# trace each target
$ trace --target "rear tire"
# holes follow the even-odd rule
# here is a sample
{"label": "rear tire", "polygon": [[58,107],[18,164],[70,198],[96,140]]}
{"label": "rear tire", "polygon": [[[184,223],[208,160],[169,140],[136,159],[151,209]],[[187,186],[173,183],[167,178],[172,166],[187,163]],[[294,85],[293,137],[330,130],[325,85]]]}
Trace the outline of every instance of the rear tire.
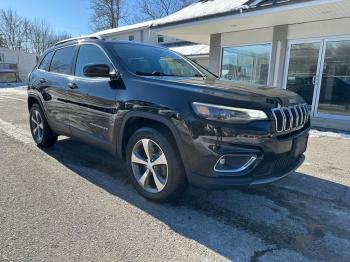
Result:
{"label": "rear tire", "polygon": [[39,104],[33,104],[31,108],[30,109],[30,117],[29,119],[32,136],[34,140],[38,147],[42,147],[44,148],[53,146],[57,141],[58,136],[53,132],[49,126],[44,113],[43,112]]}
{"label": "rear tire", "polygon": [[165,201],[177,198],[184,190],[187,184],[185,173],[179,154],[170,141],[168,137],[154,129],[150,128],[143,128],[136,131],[131,137],[128,142],[126,150],[126,158],[128,173],[131,181],[137,191],[144,197],[154,201]]}

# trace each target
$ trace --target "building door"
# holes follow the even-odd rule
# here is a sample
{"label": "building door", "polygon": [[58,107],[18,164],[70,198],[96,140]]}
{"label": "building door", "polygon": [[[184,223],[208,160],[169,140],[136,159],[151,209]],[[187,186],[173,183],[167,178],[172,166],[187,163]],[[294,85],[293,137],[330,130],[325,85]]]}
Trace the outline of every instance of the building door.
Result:
{"label": "building door", "polygon": [[321,65],[320,58],[322,51],[323,41],[318,41],[300,42],[294,41],[289,43],[287,57],[288,64],[287,65],[287,71],[285,75],[284,87],[288,90],[292,91],[297,93],[305,99],[308,104],[312,115],[314,112],[314,107],[316,103],[315,99],[314,99],[317,94],[317,89],[319,78],[319,70]]}
{"label": "building door", "polygon": [[350,39],[324,39],[315,41],[291,41],[288,46],[286,74],[285,75],[284,87],[299,94],[306,100],[310,107],[312,116],[317,117],[350,120]]}
{"label": "building door", "polygon": [[324,41],[322,57],[322,62],[320,72],[321,77],[318,89],[317,98],[316,96],[315,115],[318,117],[338,119],[350,120],[350,39],[330,39]]}

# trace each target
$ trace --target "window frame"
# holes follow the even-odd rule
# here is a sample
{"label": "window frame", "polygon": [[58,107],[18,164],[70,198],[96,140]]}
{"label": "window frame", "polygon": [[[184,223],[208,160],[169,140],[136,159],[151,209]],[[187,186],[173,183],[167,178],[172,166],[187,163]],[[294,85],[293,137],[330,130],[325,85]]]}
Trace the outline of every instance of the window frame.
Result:
{"label": "window frame", "polygon": [[[203,74],[209,73],[209,75],[211,75],[216,78],[217,78],[217,75],[214,74],[207,69],[197,64],[187,57],[177,52],[164,47],[160,45],[154,45],[149,47],[164,49],[174,53],[179,56],[190,64],[198,73]],[[110,43],[109,47],[110,47],[115,58],[119,60],[117,61],[122,64],[120,65],[129,73],[137,77],[145,77],[140,75],[133,73],[128,66],[118,54],[118,53],[113,45],[116,43]],[[129,45],[126,43],[118,43],[118,45]],[[137,43],[133,45],[139,45],[144,46],[144,44],[139,44]]]}
{"label": "window frame", "polygon": [[[135,36],[133,35],[129,35],[128,37],[128,41],[134,41],[135,40]],[[132,39],[131,40],[131,38],[132,38]]]}
{"label": "window frame", "polygon": [[[157,35],[157,43],[165,43],[165,39],[163,35]],[[159,40],[162,39],[162,41]]]}
{"label": "window frame", "polygon": [[[235,83],[240,83],[249,85],[254,86],[262,86],[269,85],[270,81],[271,73],[272,66],[271,68],[272,57],[273,47],[273,43],[271,42],[255,42],[253,43],[241,44],[223,45],[221,46],[220,61],[219,68],[219,72],[218,77],[219,75],[220,80],[223,80]],[[252,84],[245,82],[239,82],[222,78],[222,74],[223,58],[224,48],[233,48],[244,47],[253,46],[257,46],[259,45],[269,45],[270,47],[269,62],[268,75],[267,79],[267,83],[262,85],[258,84]]]}
{"label": "window frame", "polygon": [[[76,59],[77,48],[77,44],[73,44],[65,46],[53,50],[54,53],[51,59],[49,70],[48,72],[54,74],[65,76],[74,76],[74,74],[72,74],[72,70],[74,63],[75,57]],[[62,73],[56,72],[51,71],[52,62],[54,57],[57,52],[58,51],[65,48],[70,48],[68,47],[73,47],[74,49],[72,60],[70,66],[69,74]]]}
{"label": "window frame", "polygon": [[[50,72],[49,69],[50,70],[52,59],[55,53],[55,50],[51,51],[50,51],[45,54],[42,58],[38,64],[38,65],[37,69],[40,70],[44,71],[45,72]],[[49,55],[52,54],[50,61],[49,60],[48,70],[44,70],[45,69],[40,68],[43,63],[43,62],[48,55]]]}
{"label": "window frame", "polygon": [[75,75],[77,63],[79,52],[81,47],[85,45],[90,45],[95,46],[101,50],[107,58],[109,60],[111,68],[109,69],[115,70],[117,73],[118,71],[116,67],[111,59],[104,49],[99,45],[95,43],[89,42],[87,43],[82,43],[78,45],[77,46],[75,52],[73,64],[72,69],[72,73],[75,78],[81,79],[100,80],[111,79],[108,77],[102,77],[104,78],[98,77],[93,77],[79,76]]}

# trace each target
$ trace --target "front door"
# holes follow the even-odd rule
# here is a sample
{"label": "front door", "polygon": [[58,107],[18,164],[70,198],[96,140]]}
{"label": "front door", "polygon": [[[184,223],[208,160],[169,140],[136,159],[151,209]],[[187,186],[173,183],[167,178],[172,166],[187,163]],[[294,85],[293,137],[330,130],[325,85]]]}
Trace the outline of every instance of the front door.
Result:
{"label": "front door", "polygon": [[309,105],[311,111],[311,115],[317,117],[350,120],[350,39],[325,39],[323,40],[299,41],[291,41],[288,46],[287,59],[288,62],[285,76],[284,87],[288,90],[294,91],[303,97]]}
{"label": "front door", "polygon": [[316,111],[316,116],[321,117],[337,118],[338,119],[350,120],[350,39],[332,39],[330,40],[325,40],[324,44],[324,48],[322,56],[322,63],[320,73],[322,76],[322,80],[319,84],[319,91],[316,98],[317,104],[315,105]]}
{"label": "front door", "polygon": [[315,104],[314,98],[317,93],[317,86],[319,78],[318,73],[320,65],[320,56],[322,49],[322,41],[311,41],[309,42],[291,42],[288,47],[288,52],[287,61],[289,61],[285,82],[285,87],[286,89],[297,93],[305,99],[313,113],[314,104]]}
{"label": "front door", "polygon": [[75,108],[70,114],[70,123],[72,134],[80,137],[85,136],[88,140],[95,139],[97,143],[109,143],[114,139],[113,135],[114,119],[117,109],[116,104],[117,106],[116,98],[117,90],[112,88],[110,78],[98,77],[88,77],[84,75],[84,68],[86,65],[97,64],[101,64],[108,65],[112,71],[113,66],[110,60],[104,51],[100,47],[93,44],[81,44],[78,51],[75,68],[74,89],[71,93],[78,92],[79,89],[83,92],[81,96],[77,97]]}

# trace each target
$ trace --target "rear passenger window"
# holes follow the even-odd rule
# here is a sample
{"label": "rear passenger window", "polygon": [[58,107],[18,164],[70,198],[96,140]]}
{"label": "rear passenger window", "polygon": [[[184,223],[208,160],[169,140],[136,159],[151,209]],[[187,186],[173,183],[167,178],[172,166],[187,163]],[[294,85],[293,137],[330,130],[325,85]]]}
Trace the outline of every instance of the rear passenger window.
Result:
{"label": "rear passenger window", "polygon": [[46,70],[44,71],[49,71],[51,61],[53,54],[53,52],[48,52],[50,53],[46,54],[44,58],[43,58],[39,67],[39,69]]}
{"label": "rear passenger window", "polygon": [[78,76],[83,77],[84,75],[83,71],[85,66],[91,64],[102,64],[110,66],[110,62],[108,58],[102,50],[98,47],[94,45],[82,45],[79,50],[76,63],[75,75]]}
{"label": "rear passenger window", "polygon": [[75,46],[70,46],[72,47],[61,48],[63,49],[58,49],[55,53],[52,60],[50,68],[50,72],[52,72],[64,74],[70,74],[71,72],[71,68],[74,52]]}

